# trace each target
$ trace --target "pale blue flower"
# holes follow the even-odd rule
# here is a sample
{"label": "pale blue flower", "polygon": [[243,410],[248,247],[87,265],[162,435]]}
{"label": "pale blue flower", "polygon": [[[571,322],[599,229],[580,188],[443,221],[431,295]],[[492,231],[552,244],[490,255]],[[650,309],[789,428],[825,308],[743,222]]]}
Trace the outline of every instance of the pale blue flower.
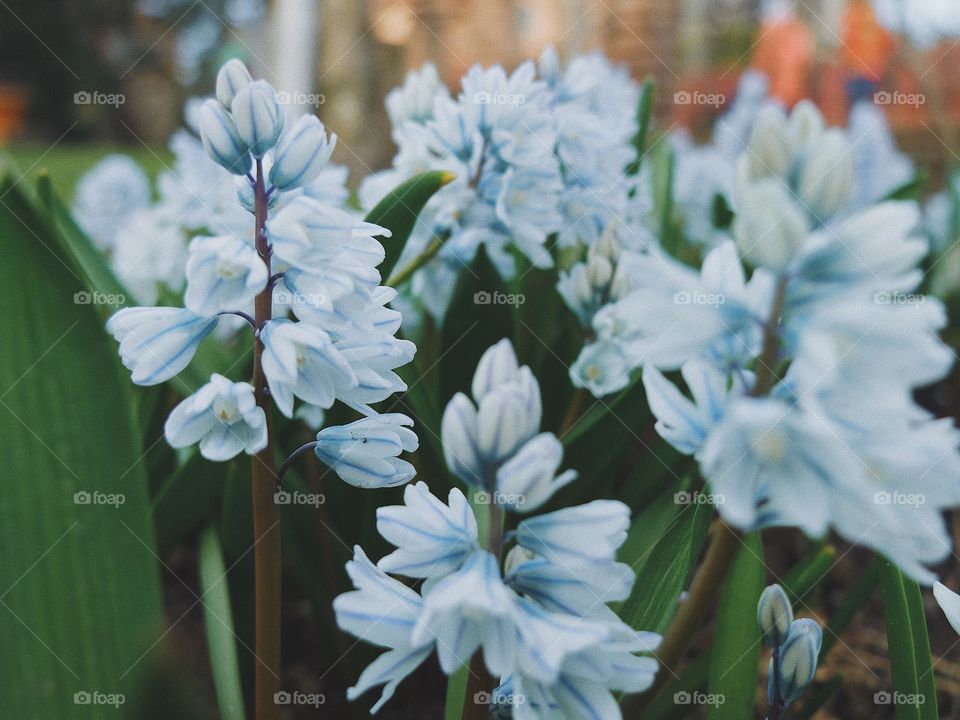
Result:
{"label": "pale blue flower", "polygon": [[102,250],[112,249],[116,243],[121,227],[128,222],[136,212],[150,206],[150,183],[146,174],[135,161],[125,155],[111,154],[102,160],[81,179],[76,188],[72,212],[77,222],[98,248]]}
{"label": "pale blue flower", "polygon": [[236,58],[232,58],[223,64],[217,73],[216,82],[216,97],[224,108],[229,110],[236,95],[252,82],[252,78],[244,63]]}
{"label": "pale blue flower", "polygon": [[423,602],[419,594],[402,583],[388,576],[371,563],[360,547],[355,546],[353,559],[345,565],[356,590],[342,594],[334,599],[333,606],[338,626],[343,630],[371,643],[388,649],[364,670],[356,684],[347,691],[347,699],[354,700],[371,688],[384,685],[383,693],[370,712],[375,713],[391,698],[400,682],[420,665],[432,651],[434,643],[430,640],[419,644],[412,642],[412,631],[422,612]]}
{"label": "pale blue flower", "polygon": [[175,448],[187,447],[199,442],[199,449],[202,456],[213,461],[225,461],[233,458],[242,451],[252,456],[267,446],[266,420],[263,410],[256,405],[252,386],[244,382],[235,382],[215,373],[208,383],[175,407],[165,423],[164,432],[168,443]]}
{"label": "pale blue flower", "polygon": [[391,487],[404,484],[415,476],[416,471],[408,461],[399,458],[401,452],[414,452],[418,446],[417,436],[410,428],[414,422],[408,417],[398,413],[388,413],[364,418],[343,426],[328,426],[317,433],[315,453],[319,460],[332,469],[346,482],[359,488],[372,488]]}
{"label": "pale blue flower", "polygon": [[134,307],[120,310],[108,320],[106,328],[120,344],[119,351],[124,366],[131,370],[133,383],[140,385],[153,385],[161,383],[175,376],[189,364],[200,343],[216,326],[217,318],[204,317],[186,309],[167,307]]}
{"label": "pale blue flower", "polygon": [[265,80],[257,80],[248,83],[238,91],[231,102],[230,109],[238,135],[255,158],[262,158],[264,154],[275,146],[283,128],[284,117],[276,90]]}
{"label": "pale blue flower", "polygon": [[952,628],[960,635],[960,595],[950,590],[940,582],[936,582],[933,588],[933,592],[936,600],[943,612]]}
{"label": "pale blue flower", "polygon": [[305,402],[329,409],[336,398],[337,388],[349,388],[357,386],[357,379],[346,360],[335,347],[329,336],[320,328],[283,319],[268,321],[260,331],[260,338],[264,345],[263,368],[271,389],[271,395],[282,412],[288,417],[292,417],[294,395]]}
{"label": "pale blue flower", "polygon": [[[504,581],[517,591],[535,600],[549,610],[579,616],[610,618],[611,612],[605,603],[626,600],[635,582],[635,574],[628,564],[616,562],[604,562],[587,565],[556,562],[532,554],[516,545],[508,558],[508,567]],[[518,549],[527,557],[509,568],[510,557],[516,556]]]}
{"label": "pale blue flower", "polygon": [[252,246],[231,236],[197,237],[190,243],[190,255],[186,265],[187,285],[184,300],[185,306],[199,314],[209,316],[218,313],[245,309],[250,306],[255,298],[265,287],[268,279],[266,266]]}
{"label": "pale blue flower", "polygon": [[476,518],[461,490],[454,488],[450,490],[447,505],[432,495],[425,483],[419,482],[404,489],[404,505],[386,506],[376,509],[378,533],[398,548],[378,562],[378,567],[386,572],[420,578],[438,578],[458,570],[470,554],[479,548]]}
{"label": "pale blue flower", "polygon": [[633,368],[633,364],[624,352],[622,343],[601,340],[585,344],[575,362],[570,366],[569,377],[574,387],[587,389],[596,397],[603,397],[623,389],[629,385]]}
{"label": "pale blue flower", "polygon": [[556,475],[563,458],[563,446],[553,433],[540,433],[529,440],[509,459],[496,471],[496,484],[497,502],[510,510],[520,513],[532,512],[540,507],[550,499],[556,491],[576,479],[578,473],[572,469]]}
{"label": "pale blue flower", "polygon": [[787,637],[793,622],[793,614],[790,602],[783,588],[778,583],[766,587],[759,598],[757,611],[758,621],[765,644],[771,647],[779,647]]}
{"label": "pale blue flower", "polygon": [[617,550],[626,538],[626,532],[630,522],[630,512],[628,507],[619,501],[605,500],[596,500],[586,504],[562,509],[546,514],[524,519],[516,528],[515,535],[517,543],[532,552],[558,564],[573,566],[582,563],[600,563],[613,561]]}
{"label": "pale blue flower", "polygon": [[440,95],[449,95],[439,76],[436,66],[431,63],[426,63],[420,69],[412,71],[405,77],[403,85],[390,91],[385,99],[387,110],[392,125],[397,128],[407,121],[422,123],[430,119],[432,115],[435,98]]}
{"label": "pale blue flower", "polygon": [[410,362],[415,355],[416,347],[411,341],[395,338],[392,334],[382,332],[356,333],[336,342],[336,349],[349,365],[357,380],[356,385],[341,387],[338,393],[338,399],[362,411],[368,404],[384,400],[392,394],[406,390],[407,386],[393,370]]}
{"label": "pale blue flower", "polygon": [[336,144],[337,137],[334,133],[328,138],[325,128],[316,116],[304,115],[297,121],[296,125],[289,129],[281,137],[274,154],[274,161],[269,174],[269,182],[279,190],[284,191],[311,184],[316,180],[329,161]]}
{"label": "pale blue flower", "polygon": [[[814,621],[809,619],[799,619],[792,623],[787,637],[780,650],[777,676],[779,681],[778,686],[780,697],[775,697],[774,686],[771,676],[769,697],[771,704],[780,700],[785,704],[793,702],[813,679],[816,672],[818,659],[822,643],[822,631]],[[771,659],[771,669],[774,664]]]}
{"label": "pale blue flower", "polygon": [[478,648],[482,647],[486,668],[495,676],[512,672],[517,640],[515,626],[515,594],[502,582],[496,558],[486,550],[476,550],[467,557],[460,569],[442,578],[431,586],[424,599],[423,610],[410,637],[416,645],[435,641],[441,667],[446,674],[452,674],[470,659]]}
{"label": "pale blue flower", "polygon": [[251,171],[252,163],[248,145],[239,134],[233,118],[216,100],[210,99],[205,102],[200,111],[200,132],[204,150],[215,161],[231,173],[237,175],[244,175]]}

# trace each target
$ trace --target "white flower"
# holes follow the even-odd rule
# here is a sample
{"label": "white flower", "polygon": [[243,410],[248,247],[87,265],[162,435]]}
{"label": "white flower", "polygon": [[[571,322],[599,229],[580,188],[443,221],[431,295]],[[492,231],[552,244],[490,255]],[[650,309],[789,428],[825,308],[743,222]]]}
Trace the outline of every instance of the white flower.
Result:
{"label": "white flower", "polygon": [[277,93],[269,83],[263,80],[257,80],[248,83],[238,91],[231,102],[230,108],[238,135],[254,157],[262,158],[265,153],[276,145],[284,124],[284,117]]}
{"label": "white flower", "polygon": [[132,381],[139,385],[155,385],[172,378],[188,365],[201,341],[213,330],[217,322],[216,318],[203,317],[187,309],[167,307],[134,307],[120,310],[109,319],[106,328],[120,344],[119,350],[123,364],[132,372]]}
{"label": "white flower", "polygon": [[269,174],[269,182],[279,190],[284,191],[308,185],[318,178],[321,172],[327,165],[335,147],[337,136],[332,134],[329,139],[322,123],[314,115],[304,115],[297,122],[295,126],[289,129],[281,137],[274,154],[274,161]]}
{"label": "white flower", "polygon": [[952,628],[960,635],[960,595],[950,590],[940,582],[936,582],[933,587],[933,591],[936,601],[940,606]]}
{"label": "white flower", "polygon": [[231,459],[242,451],[252,455],[267,447],[267,431],[264,411],[256,405],[252,386],[244,382],[233,382],[215,373],[208,383],[175,407],[165,423],[165,437],[171,446],[177,448],[187,447],[198,442],[201,456],[213,461],[223,461]]}
{"label": "white flower", "polygon": [[76,197],[72,210],[77,222],[100,250],[112,249],[122,228],[138,210],[148,207],[150,203],[150,185],[147,176],[136,162],[124,155],[112,154],[103,159],[81,179],[76,188]]}
{"label": "white flower", "polygon": [[336,349],[328,335],[320,328],[283,319],[267,321],[261,330],[260,337],[264,345],[263,368],[269,383],[271,394],[284,415],[292,417],[294,396],[325,409],[334,403],[337,387],[351,387],[356,385],[357,379],[347,362]]}
{"label": "white flower", "polygon": [[251,171],[252,163],[248,145],[239,134],[233,118],[215,99],[206,100],[200,110],[200,132],[204,149],[211,158],[231,173],[237,175],[244,175]]}
{"label": "white flower", "polygon": [[234,99],[239,91],[243,90],[252,80],[251,75],[242,61],[232,58],[222,65],[216,77],[216,97],[224,108],[229,110]]}
{"label": "white flower", "polygon": [[371,713],[377,712],[393,695],[400,682],[420,665],[432,653],[433,643],[429,639],[421,643],[413,643],[411,633],[422,612],[422,599],[417,593],[399,581],[389,577],[370,562],[360,547],[355,546],[353,560],[347,563],[347,571],[356,589],[334,598],[333,607],[339,628],[366,641],[389,649],[366,668],[355,685],[347,690],[347,699],[354,700],[368,690],[379,685],[385,686],[379,701],[371,708]]}
{"label": "white flower", "polygon": [[423,611],[418,619],[411,636],[414,643],[419,644],[435,641],[441,667],[446,674],[451,674],[471,659],[477,648],[482,646],[486,667],[493,675],[501,675],[512,671],[516,637],[514,625],[514,594],[502,583],[496,558],[486,550],[477,550],[470,555],[459,570],[444,577],[431,587],[424,599]]}
{"label": "white flower", "polygon": [[779,177],[765,177],[741,190],[739,207],[733,226],[733,234],[742,256],[757,266],[779,271],[785,270],[803,244],[810,229],[803,210],[796,202],[785,183]]}
{"label": "white flower", "polygon": [[201,315],[210,316],[220,312],[246,309],[265,287],[268,279],[266,266],[253,247],[231,236],[197,237],[191,242],[186,270],[188,285],[183,299],[187,307]]}
{"label": "white flower", "polygon": [[528,441],[508,460],[497,470],[496,481],[497,501],[509,510],[522,513],[532,512],[544,504],[559,489],[576,479],[577,471],[570,469],[556,476],[563,454],[563,446],[553,433],[541,433]]}
{"label": "white flower", "polygon": [[553,562],[573,566],[583,563],[600,563],[614,560],[617,548],[625,541],[630,518],[629,508],[621,502],[609,500],[596,500],[586,504],[563,509],[523,520],[516,528],[516,541],[524,548]]}
{"label": "white flower", "polygon": [[602,397],[623,389],[629,384],[632,368],[619,343],[602,340],[586,344],[569,371],[570,380],[575,387],[588,389],[596,397]]}
{"label": "white flower", "polygon": [[415,469],[410,463],[399,458],[401,451],[412,452],[418,448],[418,440],[415,433],[408,428],[414,424],[409,417],[396,413],[389,413],[365,418],[343,426],[329,426],[318,432],[315,453],[320,461],[332,469],[347,483],[362,488],[374,488],[391,487],[404,484],[415,476]]}
{"label": "white flower", "polygon": [[398,548],[378,562],[378,567],[386,572],[420,578],[438,578],[458,570],[468,555],[479,548],[477,536],[477,524],[474,514],[462,492],[455,488],[450,490],[447,505],[432,495],[425,483],[419,482],[404,489],[404,505],[381,507],[377,509],[377,528],[380,534]]}

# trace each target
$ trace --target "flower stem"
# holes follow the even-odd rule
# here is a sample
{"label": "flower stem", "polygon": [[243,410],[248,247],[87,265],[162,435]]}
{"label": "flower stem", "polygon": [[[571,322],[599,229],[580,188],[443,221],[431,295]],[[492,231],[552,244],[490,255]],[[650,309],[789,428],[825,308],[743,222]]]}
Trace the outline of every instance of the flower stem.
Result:
{"label": "flower stem", "polygon": [[[274,698],[280,689],[281,563],[281,538],[278,507],[274,501],[276,483],[271,416],[272,407],[262,363],[263,345],[259,332],[272,316],[272,289],[269,284],[255,299],[255,325],[253,386],[256,403],[264,411],[268,441],[266,447],[252,458],[251,465],[255,554],[255,720],[276,720],[279,711]],[[255,200],[255,246],[270,275],[271,265],[271,250],[265,232],[267,216],[267,200],[264,184],[262,163],[258,159],[254,184]]]}
{"label": "flower stem", "polygon": [[686,598],[680,606],[656,654],[661,666],[653,686],[641,695],[627,698],[624,703],[625,716],[640,717],[642,711],[674,673],[676,665],[682,658],[696,632],[702,624],[714,599],[736,556],[740,543],[739,532],[722,521],[717,521],[711,529],[712,539],[706,555],[692,582]]}
{"label": "flower stem", "polygon": [[425,249],[405,267],[393,273],[386,282],[385,285],[393,288],[397,288],[408,280],[418,270],[435,257],[450,236],[450,233],[443,233],[432,238]]}

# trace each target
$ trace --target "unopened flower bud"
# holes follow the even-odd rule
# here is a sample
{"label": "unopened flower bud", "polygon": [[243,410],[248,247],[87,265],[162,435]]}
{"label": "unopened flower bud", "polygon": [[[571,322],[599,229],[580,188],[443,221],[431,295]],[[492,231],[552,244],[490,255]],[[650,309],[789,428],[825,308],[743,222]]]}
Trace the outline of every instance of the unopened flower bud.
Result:
{"label": "unopened flower bud", "polygon": [[238,133],[255,157],[260,158],[276,144],[283,127],[283,116],[278,96],[274,88],[264,80],[257,80],[250,83],[236,94],[231,104],[231,110]]}
{"label": "unopened flower bud", "polygon": [[801,619],[792,624],[786,640],[780,652],[779,665],[779,688],[782,699],[786,704],[794,701],[812,680],[816,672],[819,653],[822,641],[822,630],[813,620]]}
{"label": "unopened flower bud", "polygon": [[200,132],[204,149],[211,158],[230,172],[237,175],[245,175],[251,170],[252,164],[248,146],[241,138],[232,118],[215,99],[205,101],[200,111]]}
{"label": "unopened flower bud", "polygon": [[[239,204],[246,210],[252,214],[256,211],[256,201],[254,189],[248,178],[239,176],[236,180],[236,194]],[[267,200],[268,209],[273,209],[278,205],[280,198],[280,193],[275,192],[270,194]]]}
{"label": "unopened flower bud", "polygon": [[235,58],[226,62],[219,70],[216,80],[216,97],[225,109],[229,110],[237,93],[246,87],[252,80],[251,76],[245,65],[239,60]]}
{"label": "unopened flower bud", "polygon": [[798,207],[783,181],[779,178],[769,177],[749,185],[741,191],[741,202],[733,227],[734,238],[742,256],[756,266],[778,271],[785,269],[805,240],[809,229],[805,214]]}
{"label": "unopened flower bud", "polygon": [[804,99],[795,106],[788,121],[788,133],[793,151],[799,152],[818,140],[824,130],[824,120],[819,110],[810,100]]}
{"label": "unopened flower bud", "polygon": [[598,255],[606,258],[615,264],[619,258],[621,250],[618,237],[618,224],[610,221],[604,229],[600,236],[589,251],[589,255]]}
{"label": "unopened flower bud", "polygon": [[757,611],[758,621],[765,644],[771,647],[779,647],[786,638],[793,620],[792,608],[785,592],[779,584],[774,584],[765,588],[759,599]]}
{"label": "unopened flower bud", "polygon": [[317,177],[329,160],[336,143],[336,135],[328,136],[322,123],[314,115],[304,115],[298,121],[280,140],[274,156],[274,162],[269,175],[270,182],[281,191],[309,184]]}
{"label": "unopened flower bud", "polygon": [[586,266],[587,277],[592,288],[601,291],[605,289],[609,284],[612,278],[614,268],[610,261],[605,257],[597,255],[590,258]]}
{"label": "unopened flower bud", "polygon": [[808,148],[799,172],[798,189],[801,200],[820,222],[830,218],[846,205],[853,190],[854,172],[852,148],[844,133],[840,129],[832,128],[823,133],[815,145]]}
{"label": "unopened flower bud", "polygon": [[786,177],[793,160],[793,155],[787,130],[787,121],[782,109],[768,104],[758,113],[756,122],[750,138],[745,156],[749,173],[749,179],[754,180],[769,176]]}

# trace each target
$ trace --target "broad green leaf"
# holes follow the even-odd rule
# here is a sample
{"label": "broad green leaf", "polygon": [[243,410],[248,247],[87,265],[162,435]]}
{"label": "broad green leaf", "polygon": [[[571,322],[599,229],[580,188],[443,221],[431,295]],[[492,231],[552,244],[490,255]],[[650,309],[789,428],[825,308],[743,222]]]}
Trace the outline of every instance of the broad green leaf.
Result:
{"label": "broad green leaf", "polygon": [[102,319],[91,304],[75,304],[73,296],[85,283],[72,267],[56,234],[22,192],[7,180],[0,184],[0,330],[3,340],[0,368],[0,432],[3,438],[3,499],[0,506],[0,702],[5,717],[78,718],[77,693],[133,696],[144,660],[163,635],[161,595],[140,439],[130,399],[129,379],[120,366],[114,343],[103,331]]}
{"label": "broad green leaf", "polygon": [[938,714],[929,642],[919,586],[915,581],[905,577],[893,563],[885,560],[880,563],[880,577],[887,630],[888,648],[893,686],[890,691],[896,694],[894,702],[896,720],[937,720]]}
{"label": "broad green leaf", "polygon": [[511,337],[513,326],[511,306],[504,302],[508,291],[482,245],[470,266],[462,269],[442,328],[442,350],[440,366],[443,405],[458,391],[466,391],[483,352],[501,339]]}
{"label": "broad green leaf", "polygon": [[644,561],[641,557],[640,562],[624,557],[624,561],[630,563],[637,574],[637,580],[631,593],[621,609],[620,617],[635,629],[661,632],[666,628],[676,611],[680,595],[687,586],[691,573],[705,541],[713,511],[713,506],[705,503],[685,506]]}
{"label": "broad green leaf", "polygon": [[199,573],[202,603],[204,610],[204,623],[211,666],[221,720],[244,720],[245,713],[228,585],[226,581],[226,570],[222,550],[215,530],[209,528],[202,536],[199,552]]}
{"label": "broad green leaf", "polygon": [[756,607],[764,585],[763,545],[760,533],[756,532],[743,537],[743,546],[739,551],[723,585],[715,627],[708,680],[709,694],[718,701],[708,704],[707,716],[711,720],[738,720],[751,717],[758,680],[761,644],[759,627],[756,618]]}
{"label": "broad green leaf", "polygon": [[454,174],[446,171],[428,171],[415,176],[403,182],[386,195],[366,216],[365,221],[387,228],[392,232],[391,237],[382,239],[385,251],[385,258],[379,267],[382,278],[386,280],[391,277],[417,219],[424,206],[432,195],[455,178]]}

